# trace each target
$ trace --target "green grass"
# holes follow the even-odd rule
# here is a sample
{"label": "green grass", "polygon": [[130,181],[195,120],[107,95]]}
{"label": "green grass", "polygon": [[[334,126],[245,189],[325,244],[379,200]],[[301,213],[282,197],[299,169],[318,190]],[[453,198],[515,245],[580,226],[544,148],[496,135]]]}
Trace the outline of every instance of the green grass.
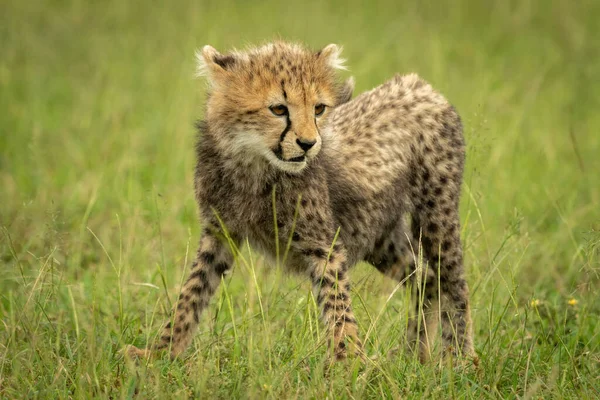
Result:
{"label": "green grass", "polygon": [[[214,2],[41,1],[36,3],[8,0],[0,8],[0,398],[176,397],[232,398],[399,398],[591,398],[600,396],[600,179],[600,82],[597,74],[600,69],[599,1],[470,1],[378,2],[341,1],[273,2],[269,4]],[[463,117],[469,147],[461,212],[468,278],[472,291],[479,368],[454,368],[447,363],[420,364],[402,347],[407,318],[407,294],[363,264],[352,272],[354,304],[368,353],[375,361],[364,366],[350,362],[328,369],[322,331],[307,280],[274,268],[264,268],[262,259],[246,251],[211,303],[192,347],[181,360],[160,359],[135,366],[118,355],[124,344],[144,345],[155,337],[177,295],[200,234],[192,188],[194,157],[194,120],[202,117],[204,83],[193,79],[195,49],[207,43],[221,50],[280,37],[301,41],[318,48],[332,42],[343,44],[359,93],[381,83],[396,73],[418,72],[451,100]]]}

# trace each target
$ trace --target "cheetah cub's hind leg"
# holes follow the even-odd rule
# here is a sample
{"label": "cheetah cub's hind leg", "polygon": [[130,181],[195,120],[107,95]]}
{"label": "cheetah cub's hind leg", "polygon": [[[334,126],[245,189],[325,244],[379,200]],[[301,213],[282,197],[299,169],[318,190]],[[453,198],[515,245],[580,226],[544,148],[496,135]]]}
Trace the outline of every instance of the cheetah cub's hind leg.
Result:
{"label": "cheetah cub's hind leg", "polygon": [[[427,351],[427,340],[423,341],[424,330],[431,318],[441,319],[443,349],[445,353],[452,353],[453,355],[474,356],[469,300],[469,289],[464,276],[463,255],[460,237],[459,202],[462,173],[462,158],[456,155],[462,150],[460,146],[455,154],[446,153],[455,156],[446,160],[438,158],[439,164],[433,163],[429,165],[425,162],[415,173],[418,178],[412,194],[414,209],[412,213],[412,228],[414,240],[420,242],[423,266],[428,272],[421,285],[415,285],[418,299],[418,310],[423,319],[420,324],[418,319],[409,327],[411,337],[419,341],[420,356]],[[441,309],[436,313],[435,307],[438,303]],[[450,162],[458,158],[460,162]]]}
{"label": "cheetah cub's hind leg", "polygon": [[188,347],[198,326],[201,313],[208,305],[211,298],[214,294],[220,283],[223,275],[231,269],[234,258],[224,244],[207,229],[201,240],[196,259],[192,266],[191,272],[183,287],[174,312],[174,316],[164,327],[158,343],[148,349],[140,349],[134,346],[127,346],[126,353],[132,357],[148,357],[158,351],[169,350],[172,358],[176,357]]}
{"label": "cheetah cub's hind leg", "polygon": [[451,353],[456,356],[460,355],[469,356],[474,355],[470,314],[468,286],[464,277],[462,251],[459,228],[458,210],[450,213],[445,220],[435,220],[428,216],[421,214],[421,218],[414,218],[414,235],[421,234],[420,239],[423,257],[424,278],[414,284],[415,288],[416,306],[415,312],[417,319],[412,319],[408,329],[409,340],[413,343],[418,343],[420,360],[425,362],[430,356],[430,337],[437,322],[441,317],[442,333],[442,341],[444,353]]}
{"label": "cheetah cub's hind leg", "polygon": [[400,220],[388,236],[381,238],[376,242],[374,252],[366,259],[383,274],[404,285],[412,286],[415,301],[415,308],[411,315],[410,324],[407,335],[410,348],[415,348],[418,341],[419,358],[421,362],[427,361],[431,356],[431,347],[437,331],[438,321],[436,309],[437,303],[437,292],[435,288],[435,276],[433,271],[423,268],[417,272],[416,264],[422,267],[418,237],[414,240],[413,231],[405,220]]}

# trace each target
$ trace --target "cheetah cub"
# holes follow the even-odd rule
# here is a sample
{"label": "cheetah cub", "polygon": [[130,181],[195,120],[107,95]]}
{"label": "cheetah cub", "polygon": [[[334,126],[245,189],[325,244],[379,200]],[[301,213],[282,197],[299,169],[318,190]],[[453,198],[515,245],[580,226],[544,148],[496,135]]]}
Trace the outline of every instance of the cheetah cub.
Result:
{"label": "cheetah cub", "polygon": [[473,355],[473,346],[468,287],[464,277],[458,208],[465,152],[461,121],[453,107],[417,75],[397,76],[382,85],[351,100],[353,81],[339,82],[336,70],[345,69],[339,48],[334,43],[314,52],[295,44],[276,42],[265,46],[222,54],[208,45],[198,54],[199,73],[208,77],[209,87],[204,121],[200,122],[194,190],[204,228],[190,276],[184,285],[171,322],[167,323],[158,343],[149,349],[127,348],[131,356],[147,356],[158,350],[168,350],[174,358],[188,347],[205,308],[234,261],[233,249],[248,239],[253,246],[276,259],[291,242],[284,265],[309,277],[331,341],[336,360],[351,354],[364,354],[351,304],[349,269],[359,261],[367,261],[382,273],[402,282],[413,282],[416,303],[407,337],[423,361],[428,358],[438,319],[441,323],[443,350],[456,354]]}

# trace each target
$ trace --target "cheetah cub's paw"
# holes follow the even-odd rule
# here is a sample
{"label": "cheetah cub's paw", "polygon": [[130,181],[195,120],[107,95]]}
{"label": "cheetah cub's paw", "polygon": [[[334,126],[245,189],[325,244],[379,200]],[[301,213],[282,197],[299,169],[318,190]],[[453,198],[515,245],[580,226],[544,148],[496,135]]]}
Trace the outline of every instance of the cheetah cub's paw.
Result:
{"label": "cheetah cub's paw", "polygon": [[129,358],[134,360],[151,358],[150,357],[154,354],[151,350],[147,349],[141,349],[133,345],[126,345],[121,351],[122,354]]}
{"label": "cheetah cub's paw", "polygon": [[336,361],[353,360],[357,359],[365,363],[367,362],[367,356],[362,345],[361,341],[356,337],[346,337],[345,340],[338,342],[334,348],[334,352],[333,356],[332,361]]}

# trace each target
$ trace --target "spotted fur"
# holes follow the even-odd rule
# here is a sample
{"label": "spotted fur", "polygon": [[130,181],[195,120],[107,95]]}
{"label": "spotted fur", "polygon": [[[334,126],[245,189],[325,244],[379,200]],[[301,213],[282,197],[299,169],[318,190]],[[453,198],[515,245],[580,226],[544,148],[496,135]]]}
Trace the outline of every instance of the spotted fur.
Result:
{"label": "spotted fur", "polygon": [[[362,353],[357,324],[352,309],[348,270],[359,261],[366,260],[383,273],[399,281],[412,281],[418,301],[409,332],[410,342],[416,345],[422,359],[427,359],[434,325],[440,316],[444,349],[468,355],[473,353],[468,288],[464,276],[458,210],[465,151],[461,122],[454,108],[417,75],[398,76],[351,101],[353,82],[340,83],[336,71],[343,67],[338,46],[330,45],[316,53],[295,44],[279,42],[252,49],[221,54],[208,45],[199,54],[201,74],[209,78],[209,91],[204,122],[199,123],[195,193],[204,230],[190,276],[182,289],[172,322],[167,324],[155,349],[169,349],[174,357],[188,347],[201,316],[223,275],[231,269],[234,257],[223,237],[223,225],[236,245],[247,239],[256,247],[273,258],[291,237],[291,249],[284,264],[310,278],[323,319],[331,336],[334,354],[339,360],[351,352]],[[130,347],[130,355],[148,355],[150,351]],[[281,104],[287,108],[285,114],[275,115]],[[326,105],[322,115],[316,115],[320,105]],[[274,222],[273,193],[275,193],[276,226]]]}

